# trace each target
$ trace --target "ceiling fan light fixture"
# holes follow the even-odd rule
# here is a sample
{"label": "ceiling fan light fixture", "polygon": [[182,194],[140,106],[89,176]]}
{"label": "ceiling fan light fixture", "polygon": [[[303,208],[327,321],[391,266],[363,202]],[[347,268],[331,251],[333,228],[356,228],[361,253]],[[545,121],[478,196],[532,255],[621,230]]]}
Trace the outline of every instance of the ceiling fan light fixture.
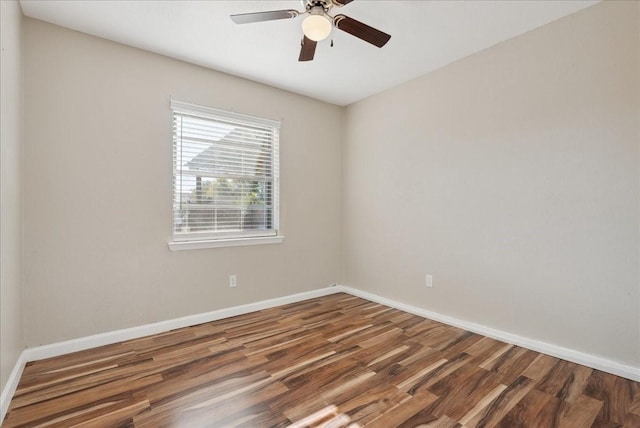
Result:
{"label": "ceiling fan light fixture", "polygon": [[[237,24],[289,19],[305,15],[302,25],[304,36],[301,41],[300,53],[298,61],[313,61],[318,42],[328,38],[331,34],[332,27],[358,38],[379,48],[383,47],[389,40],[391,36],[373,27],[342,14],[334,15],[332,11],[334,7],[343,7],[354,0],[300,0],[305,10],[299,11],[293,9],[237,14],[229,16]],[[330,45],[333,46],[333,39]]]}
{"label": "ceiling fan light fixture", "polygon": [[310,15],[305,18],[302,23],[302,29],[305,36],[310,39],[317,42],[325,39],[330,35],[332,27],[331,21],[325,16],[322,8],[311,8]]}

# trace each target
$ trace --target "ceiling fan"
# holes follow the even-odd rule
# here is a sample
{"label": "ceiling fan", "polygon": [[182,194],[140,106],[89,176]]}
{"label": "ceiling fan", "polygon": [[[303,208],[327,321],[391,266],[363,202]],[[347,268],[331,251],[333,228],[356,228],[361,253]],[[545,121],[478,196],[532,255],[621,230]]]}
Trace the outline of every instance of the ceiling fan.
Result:
{"label": "ceiling fan", "polygon": [[330,15],[331,9],[335,7],[339,8],[348,4],[354,0],[301,0],[305,10],[299,11],[292,9],[239,14],[229,16],[235,23],[240,24],[295,18],[301,15],[309,15],[302,21],[303,36],[299,58],[299,61],[309,61],[314,59],[317,42],[326,39],[330,34],[333,26],[373,45],[382,48],[392,36],[347,16],[340,14],[334,16]]}

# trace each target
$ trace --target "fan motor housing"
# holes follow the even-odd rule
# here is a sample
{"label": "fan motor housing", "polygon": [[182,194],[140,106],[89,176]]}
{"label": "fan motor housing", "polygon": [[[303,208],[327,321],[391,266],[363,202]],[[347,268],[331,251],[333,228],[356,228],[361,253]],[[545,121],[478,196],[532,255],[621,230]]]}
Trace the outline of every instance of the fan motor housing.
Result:
{"label": "fan motor housing", "polygon": [[310,10],[315,7],[319,6],[323,8],[325,12],[329,11],[333,7],[341,7],[345,5],[337,0],[304,0],[304,5],[306,10]]}

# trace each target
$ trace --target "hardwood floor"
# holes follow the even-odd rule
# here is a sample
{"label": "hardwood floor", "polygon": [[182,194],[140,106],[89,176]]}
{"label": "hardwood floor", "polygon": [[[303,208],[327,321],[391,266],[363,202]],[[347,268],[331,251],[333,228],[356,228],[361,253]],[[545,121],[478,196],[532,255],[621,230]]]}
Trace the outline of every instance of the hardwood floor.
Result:
{"label": "hardwood floor", "polygon": [[640,384],[632,381],[455,328],[345,294],[333,295],[28,364],[23,374],[3,426],[162,427],[284,427],[419,427],[640,427]]}

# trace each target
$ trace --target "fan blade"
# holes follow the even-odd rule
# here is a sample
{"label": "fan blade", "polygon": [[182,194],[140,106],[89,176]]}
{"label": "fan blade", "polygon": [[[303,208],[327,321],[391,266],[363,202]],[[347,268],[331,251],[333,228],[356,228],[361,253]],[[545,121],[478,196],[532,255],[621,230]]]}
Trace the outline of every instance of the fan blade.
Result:
{"label": "fan blade", "polygon": [[333,3],[338,5],[339,6],[344,6],[352,2],[354,0],[332,0]]}
{"label": "fan blade", "polygon": [[296,18],[299,14],[299,12],[295,10],[279,10],[277,11],[273,11],[250,13],[230,15],[230,17],[235,23],[240,24],[250,23],[274,20]]}
{"label": "fan blade", "polygon": [[317,42],[310,39],[304,36],[299,57],[299,61],[310,61],[314,59],[315,52],[317,44]]}
{"label": "fan blade", "polygon": [[352,18],[350,18],[344,15],[336,15],[334,19],[334,24],[337,28],[363,40],[380,48],[384,46],[389,40],[391,36],[381,31],[367,25]]}

